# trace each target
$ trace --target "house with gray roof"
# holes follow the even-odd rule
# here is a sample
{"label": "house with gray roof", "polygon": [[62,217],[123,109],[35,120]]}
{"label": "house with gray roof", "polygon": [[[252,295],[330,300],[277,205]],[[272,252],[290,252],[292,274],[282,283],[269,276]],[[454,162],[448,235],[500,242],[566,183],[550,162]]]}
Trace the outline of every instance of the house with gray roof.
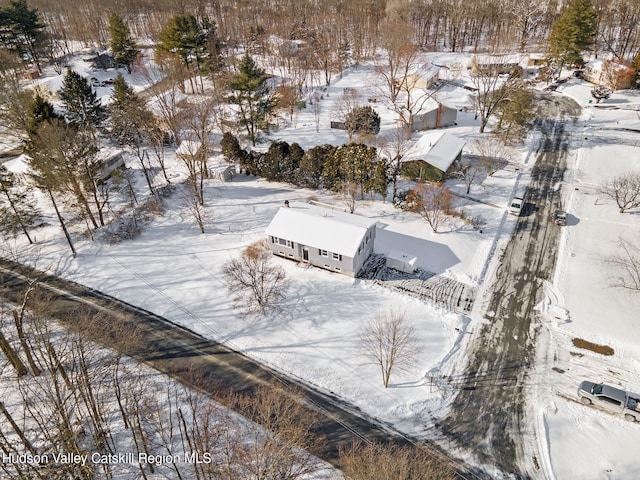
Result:
{"label": "house with gray roof", "polygon": [[349,276],[356,277],[373,251],[377,221],[363,216],[330,209],[307,203],[293,202],[286,202],[275,215],[266,231],[269,247],[274,254],[297,261],[308,263],[312,265]]}

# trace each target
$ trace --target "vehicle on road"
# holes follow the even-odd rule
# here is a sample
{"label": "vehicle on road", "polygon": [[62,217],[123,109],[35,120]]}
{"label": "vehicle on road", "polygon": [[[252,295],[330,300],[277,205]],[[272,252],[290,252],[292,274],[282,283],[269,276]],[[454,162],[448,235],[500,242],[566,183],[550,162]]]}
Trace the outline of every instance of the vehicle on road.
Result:
{"label": "vehicle on road", "polygon": [[520,216],[524,202],[523,198],[519,197],[514,197],[509,208],[509,213],[518,216]]}
{"label": "vehicle on road", "polygon": [[567,221],[567,214],[565,211],[561,210],[556,210],[554,214],[554,216],[553,220],[556,225],[565,226]]}
{"label": "vehicle on road", "polygon": [[596,383],[588,381],[583,381],[578,388],[578,396],[583,404],[588,405],[594,405],[612,413],[621,414],[628,420],[633,422],[640,421],[640,395],[632,394],[621,389],[600,383]]}

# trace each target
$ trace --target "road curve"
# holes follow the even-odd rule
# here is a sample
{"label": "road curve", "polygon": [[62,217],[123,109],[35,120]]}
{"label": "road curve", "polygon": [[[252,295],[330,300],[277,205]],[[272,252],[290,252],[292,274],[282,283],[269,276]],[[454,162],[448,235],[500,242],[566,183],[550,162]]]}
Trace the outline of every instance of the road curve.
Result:
{"label": "road curve", "polygon": [[551,280],[555,268],[560,227],[550,221],[553,212],[560,207],[560,191],[556,188],[564,174],[568,147],[567,116],[575,120],[579,114],[580,108],[574,101],[557,95],[539,97],[540,112],[536,127],[541,134],[536,161],[531,173],[531,182],[525,193],[525,204],[514,233],[504,253],[493,284],[484,323],[478,326],[479,334],[474,340],[465,372],[451,378],[451,382],[459,388],[449,415],[439,425],[443,432],[453,443],[475,455],[480,462],[493,466],[506,475],[523,479],[530,478],[535,472],[523,472],[523,465],[534,465],[534,470],[540,468],[538,459],[524,459],[523,446],[531,430],[524,417],[528,369],[534,360],[536,335],[532,323],[535,318],[534,307],[542,300],[543,280]]}
{"label": "road curve", "polygon": [[[37,278],[39,287],[48,291],[52,298],[50,316],[72,328],[81,316],[74,314],[81,310],[88,313],[85,317],[99,317],[101,330],[97,333],[100,342],[153,367],[217,399],[225,398],[229,391],[240,393],[250,393],[259,387],[266,386],[292,392],[301,403],[320,418],[314,432],[326,441],[325,450],[315,453],[324,460],[339,467],[339,450],[350,446],[355,442],[393,442],[400,445],[410,443],[408,439],[391,431],[342,400],[322,392],[256,362],[244,355],[150,312],[79,284],[46,274],[9,260],[0,258],[0,296],[10,302],[22,303],[21,293],[29,281]],[[444,462],[450,462],[445,454],[434,445],[420,443],[422,447]],[[457,464],[458,478],[480,478],[464,466]],[[137,342],[126,341],[126,336],[145,339]]]}

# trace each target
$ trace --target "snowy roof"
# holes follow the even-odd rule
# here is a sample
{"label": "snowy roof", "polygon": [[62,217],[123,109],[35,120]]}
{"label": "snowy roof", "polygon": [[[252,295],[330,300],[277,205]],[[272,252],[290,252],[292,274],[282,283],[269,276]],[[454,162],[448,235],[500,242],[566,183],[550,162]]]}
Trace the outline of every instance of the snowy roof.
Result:
{"label": "snowy roof", "polygon": [[224,164],[220,163],[216,163],[218,164],[213,164],[208,167],[210,172],[215,173],[221,173],[231,169],[235,169],[235,165],[227,163]]}
{"label": "snowy roof", "polygon": [[500,54],[496,55],[486,54],[479,54],[475,56],[475,61],[477,65],[513,65],[526,64],[528,62],[529,56],[520,54]]}
{"label": "snowy roof", "polygon": [[201,142],[192,140],[183,140],[180,144],[176,151],[176,155],[186,155],[193,156],[197,154],[201,147]]}
{"label": "snowy roof", "polygon": [[462,150],[465,144],[464,140],[442,131],[437,131],[425,134],[410,148],[402,160],[404,162],[422,160],[444,172],[446,172]]}
{"label": "snowy roof", "polygon": [[411,266],[415,266],[417,259],[416,255],[409,254],[396,250],[390,250],[386,256],[390,259],[395,261],[402,262]]}
{"label": "snowy roof", "polygon": [[332,210],[305,203],[292,202],[289,207],[281,207],[272,220],[266,231],[267,235],[285,239],[315,248],[320,248],[329,252],[341,254],[353,259],[368,229],[377,223],[376,220],[358,215]]}
{"label": "snowy roof", "polygon": [[32,173],[30,162],[32,160],[27,156],[22,154],[17,157],[11,160],[7,161],[2,164],[7,170],[9,172],[16,174],[28,174]]}
{"label": "snowy roof", "polygon": [[108,146],[104,146],[99,149],[96,155],[96,159],[99,160],[107,161],[115,157],[119,156],[123,154],[123,150],[120,148]]}

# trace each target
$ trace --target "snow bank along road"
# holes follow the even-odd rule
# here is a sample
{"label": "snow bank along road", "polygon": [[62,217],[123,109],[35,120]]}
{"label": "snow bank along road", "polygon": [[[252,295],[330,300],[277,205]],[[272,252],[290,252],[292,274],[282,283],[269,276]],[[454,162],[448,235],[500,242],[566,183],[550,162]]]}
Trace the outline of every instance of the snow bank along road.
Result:
{"label": "snow bank along road", "polygon": [[[51,296],[49,315],[71,328],[80,328],[77,322],[84,318],[97,319],[97,327],[90,329],[93,339],[168,374],[184,383],[216,398],[216,394],[230,392],[249,393],[261,386],[294,391],[295,398],[320,417],[315,433],[326,440],[327,446],[323,452],[314,452],[323,459],[337,466],[339,448],[347,448],[355,442],[394,442],[405,445],[409,440],[399,435],[392,434],[339,399],[315,390],[253,361],[247,357],[154,314],[81,285],[42,273],[9,260],[0,258],[0,296],[11,302],[21,304],[21,296],[28,283],[36,279],[43,291]],[[462,465],[457,465],[459,478],[479,478]],[[431,445],[423,444],[437,458],[449,462],[444,454]],[[77,315],[81,310],[89,315]]]}
{"label": "snow bank along road", "polygon": [[526,395],[536,393],[527,389],[527,370],[534,357],[536,332],[534,308],[543,297],[543,280],[551,280],[555,266],[560,228],[550,221],[552,213],[559,207],[560,193],[554,187],[561,181],[565,168],[568,145],[565,121],[559,118],[568,116],[577,119],[581,108],[572,100],[558,95],[540,97],[537,127],[541,135],[531,181],[525,195],[525,204],[515,232],[504,253],[496,275],[484,322],[472,344],[466,371],[451,380],[458,384],[460,389],[453,403],[450,414],[440,425],[444,434],[459,446],[472,452],[481,463],[494,466],[504,474],[518,478],[533,478],[540,468],[539,460],[532,455],[525,456],[524,446],[533,433],[533,426],[524,419]]}

